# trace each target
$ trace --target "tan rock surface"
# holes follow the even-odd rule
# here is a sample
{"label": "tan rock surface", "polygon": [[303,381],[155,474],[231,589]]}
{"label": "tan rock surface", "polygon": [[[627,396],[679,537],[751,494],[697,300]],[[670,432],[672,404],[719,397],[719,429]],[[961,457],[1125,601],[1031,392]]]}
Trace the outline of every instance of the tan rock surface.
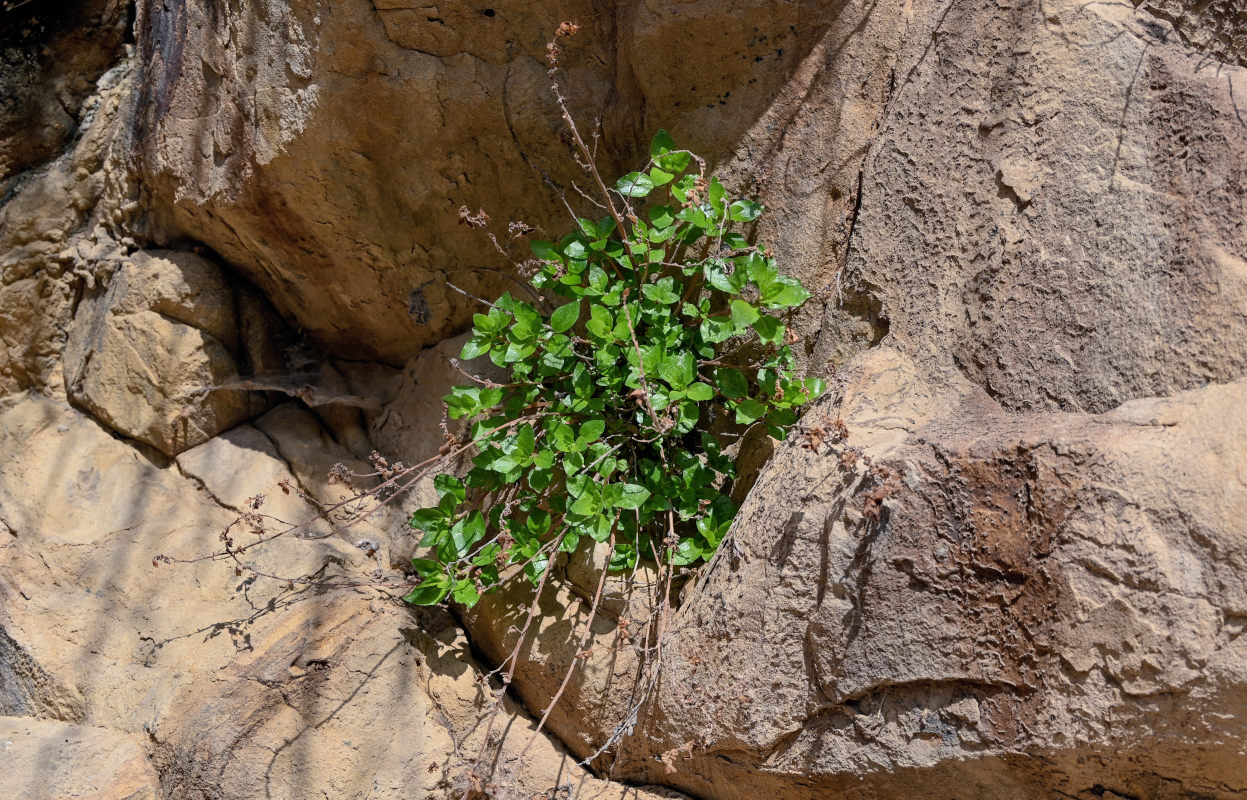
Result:
{"label": "tan rock surface", "polygon": [[93,93],[82,104],[78,130],[70,148],[53,160],[3,182],[0,206],[0,395],[32,388],[63,396],[64,384],[60,356],[80,292],[113,269],[127,238],[113,227],[136,209],[126,177],[124,131],[132,75],[129,64],[123,61],[100,76]]}
{"label": "tan rock surface", "polygon": [[[665,126],[769,205],[758,234],[817,296],[794,320],[811,367],[843,366],[844,376],[806,425],[844,416],[852,444],[902,476],[878,523],[861,512],[868,485],[829,448],[779,447],[733,529],[734,547],[681,593],[659,678],[613,760],[615,777],[664,783],[707,797],[1244,797],[1246,557],[1244,553],[1247,325],[1243,13],[1233,0],[1118,3],[897,0],[705,2],[466,7],[306,2],[211,8],[178,1],[138,3],[133,48],[102,73],[115,39],[78,54],[82,30],[35,51],[6,49],[0,117],[0,633],[0,711],[102,724],[144,743],[168,797],[447,797],[464,788],[486,705],[467,639],[446,612],[413,613],[377,589],[262,581],[217,562],[152,568],[154,554],[202,555],[257,492],[274,518],[301,520],[342,496],[326,476],[336,462],[363,473],[372,447],[411,464],[442,445],[440,396],[461,377],[449,361],[474,305],[445,282],[485,296],[513,286],[491,245],[456,220],[459,205],[526,220],[549,238],[568,226],[558,189],[580,207],[545,72],[544,43],[558,20],[577,17],[585,29],[564,51],[573,108],[586,130],[602,119],[601,166],[615,175]],[[564,565],[517,674],[516,697],[540,714],[571,663],[582,662],[550,724],[577,758],[592,753],[628,718],[643,655],[618,620],[643,628],[611,583],[590,656],[572,651],[597,574],[590,553]],[[429,494],[425,483],[383,516],[248,550],[246,562],[272,576],[391,580],[415,547],[403,514]],[[578,797],[655,796],[590,778],[544,738],[517,764],[531,721],[520,715],[488,777],[530,794],[568,783]],[[516,643],[514,600],[494,597],[465,619],[477,650],[496,662]],[[198,391],[246,371],[274,409],[261,417],[232,390],[188,404]],[[276,334],[268,299],[307,336]],[[104,3],[104,35],[114,33],[118,7]],[[177,458],[120,441],[100,424]],[[168,425],[191,407],[181,439]]]}
{"label": "tan rock surface", "polygon": [[[1235,797],[1247,791],[1242,765],[1247,736],[1247,641],[1240,636],[1247,590],[1247,543],[1241,521],[1247,505],[1244,382],[1195,390],[1168,399],[1135,401],[1105,415],[1009,415],[977,389],[933,390],[896,351],[882,348],[854,363],[853,380],[839,398],[830,398],[807,416],[807,426],[844,418],[851,443],[900,477],[878,523],[862,515],[863,502],[872,485],[861,468],[842,468],[839,448],[798,439],[781,447],[752,493],[732,534],[742,554],[737,564],[721,553],[674,618],[661,684],[645,736],[629,739],[620,773],[635,777],[656,772],[644,757],[695,741],[694,756],[669,781],[696,794],[741,798],[760,789],[784,797],[832,790],[850,797],[906,796],[977,797],[1015,791],[1089,797],[1099,786],[1129,797]],[[928,406],[897,399],[931,397]]]}
{"label": "tan rock surface", "polygon": [[[152,565],[156,554],[192,559],[220,546],[218,535],[254,493],[268,493],[261,510],[299,519],[315,504],[275,488],[282,479],[294,484],[309,465],[289,462],[260,430],[245,425],[180,455],[175,466],[161,467],[72,408],[36,396],[20,395],[0,402],[0,450],[24,455],[0,465],[0,516],[12,532],[0,553],[0,606],[6,638],[21,645],[20,661],[3,648],[1,671],[23,663],[72,687],[85,722],[116,727],[148,742],[164,797],[298,799],[316,790],[334,797],[445,797],[465,787],[467,767],[480,749],[491,694],[461,632],[444,610],[415,614],[388,592],[341,584],[372,579],[402,584],[402,577],[385,569],[339,535],[310,539],[286,537],[249,551],[241,560],[260,571],[297,580],[313,575],[332,585],[322,588],[236,574],[230,563]],[[565,784],[577,798],[649,798],[663,796],[594,779],[542,736],[521,763],[516,760],[533,727],[510,706],[493,731],[505,732],[503,754],[480,772],[483,782],[504,782],[530,795]],[[25,713],[49,714],[54,703],[26,704]],[[61,465],[70,452],[80,468],[66,472]],[[67,775],[90,778],[85,767],[66,767]],[[234,534],[241,544],[250,534],[241,528]]]}
{"label": "tan rock surface", "polygon": [[1247,133],[1234,87],[1247,86],[1245,69],[1188,48],[1168,23],[1124,5],[1070,2],[1023,3],[1005,13],[995,1],[934,5],[915,14],[910,42],[899,57],[888,117],[871,149],[843,286],[878,299],[893,343],[932,370],[964,374],[1010,409],[1106,410],[1129,400],[1241,377],[1247,365]]}
{"label": "tan rock surface", "polygon": [[[471,302],[444,287],[446,277],[474,292],[490,293],[505,282],[470,267],[499,266],[487,239],[457,224],[457,208],[487,206],[491,213],[523,215],[534,225],[554,223],[560,205],[529,203],[542,179],[525,164],[530,159],[563,179],[572,174],[559,144],[543,61],[545,41],[564,17],[579,16],[606,42],[610,24],[587,2],[557,7],[510,2],[455,12],[391,3],[332,6],[323,2],[273,3],[216,14],[194,4],[139,3],[139,60],[154,72],[142,91],[145,175],[153,193],[171,212],[160,237],[190,233],[242,268],[281,309],[339,355],[385,360],[397,366],[471,317]],[[608,89],[596,60],[612,60],[610,49],[599,43],[572,58],[580,74],[576,94],[590,109],[599,106]]]}
{"label": "tan rock surface", "polygon": [[0,790],[7,797],[23,800],[159,800],[162,796],[158,779],[142,745],[132,738],[118,731],[22,717],[0,717]]}
{"label": "tan rock surface", "polygon": [[191,253],[140,252],[124,261],[103,286],[89,292],[79,305],[66,345],[64,365],[69,396],[114,430],[172,455],[201,443],[247,419],[261,400],[240,389],[217,388],[237,383],[246,366],[237,357],[239,324],[233,291],[219,267]]}

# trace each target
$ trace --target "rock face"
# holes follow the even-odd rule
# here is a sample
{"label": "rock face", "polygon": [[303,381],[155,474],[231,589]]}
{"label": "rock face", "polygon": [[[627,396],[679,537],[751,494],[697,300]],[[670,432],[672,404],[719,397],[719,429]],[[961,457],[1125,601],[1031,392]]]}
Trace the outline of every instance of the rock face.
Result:
{"label": "rock face", "polygon": [[[257,490],[272,497],[259,507],[266,514],[299,522],[334,497],[282,493],[278,483],[298,487],[307,464],[283,460],[292,448],[261,433],[284,415],[284,430],[317,423],[306,412],[282,408],[182,454],[174,466],[160,467],[75,409],[37,396],[19,395],[0,402],[0,449],[24,455],[0,466],[0,517],[6,521],[0,600],[1,697],[5,712],[66,717],[111,727],[144,741],[160,778],[159,791],[132,797],[305,798],[314,790],[342,797],[443,797],[465,789],[467,766],[482,747],[491,691],[461,632],[443,609],[415,614],[389,591],[355,585],[382,565],[340,536],[315,528],[258,548],[245,561],[268,575],[287,577],[294,583],[237,575],[230,566],[210,561],[156,568],[152,557],[193,558],[206,554]],[[518,761],[533,729],[511,709],[493,730],[503,753],[480,777],[482,783],[504,782],[532,795],[561,785],[579,798],[655,798],[659,796],[593,778],[543,737]],[[46,779],[108,782],[90,760],[116,733],[48,761],[0,752],[1,788],[23,790]],[[49,723],[24,717],[14,725],[49,731]],[[121,770],[132,758],[128,750],[109,761]],[[76,469],[64,470],[65,453],[74,453]],[[329,586],[303,584],[303,576],[316,576]],[[403,581],[387,569],[382,584]]]}
{"label": "rock face", "polygon": [[[447,278],[473,292],[498,294],[506,284],[473,267],[497,266],[486,238],[456,225],[458,206],[488,207],[492,213],[531,213],[530,224],[553,223],[560,206],[548,202],[533,208],[527,201],[542,180],[528,162],[569,175],[550,99],[534,104],[545,88],[544,42],[560,21],[555,9],[511,2],[439,16],[438,9],[383,1],[334,8],[323,2],[273,2],[240,10],[142,2],[136,27],[141,59],[152,71],[152,80],[142,87],[139,115],[143,174],[164,210],[154,236],[192,235],[244,269],[277,307],[342,356],[387,360],[397,366],[468,319],[472,303],[445,287]],[[597,31],[598,44],[572,58],[578,73],[577,97],[589,107],[600,106],[608,89],[600,64],[612,62],[608,16]],[[589,20],[600,17],[592,3],[559,7],[557,13]]]}
{"label": "rock face", "polygon": [[[873,461],[874,477],[862,464],[845,467],[844,447],[801,436],[783,446],[758,482],[733,532],[740,559],[717,558],[675,617],[651,726],[625,750],[623,775],[652,773],[650,756],[695,741],[693,756],[670,781],[696,794],[744,798],[732,785],[794,798],[816,790],[858,797],[1093,796],[1099,787],[1127,797],[1238,796],[1247,791],[1242,765],[1247,733],[1247,641],[1242,636],[1247,585],[1247,539],[1240,521],[1247,508],[1244,449],[1224,445],[1247,437],[1243,381],[1127,404],[1105,414],[1007,414],[978,388],[943,391],[921,381],[913,361],[882,347],[855,363],[842,395],[807,414],[808,430],[844,420],[852,443]],[[862,514],[862,502],[875,486],[889,484],[891,497],[877,519]]]}
{"label": "rock face", "polygon": [[923,24],[929,35],[915,37],[914,52],[902,54],[888,118],[868,159],[854,246],[843,283],[879,298],[894,344],[940,371],[963,373],[1010,409],[1106,410],[1128,400],[1240,377],[1247,365],[1247,205],[1247,131],[1232,92],[1246,73],[1232,63],[1208,69],[1209,55],[1187,49],[1171,27],[1154,17],[1111,6],[1023,3],[1006,13],[987,2],[958,4]]}
{"label": "rock face", "polygon": [[[192,253],[139,252],[122,263],[109,282],[81,300],[70,331],[63,362],[70,397],[119,433],[153,446],[170,456],[201,443],[247,419],[254,412],[251,394],[239,387],[240,377],[251,372],[239,335],[244,331],[234,291],[219,268]],[[248,345],[262,347],[264,332],[252,324]]]}
{"label": "rock face", "polygon": [[[144,2],[0,8],[0,466],[0,795],[142,798],[662,797],[668,787],[706,798],[1247,797],[1247,171],[1247,14],[1236,0],[1140,0],[1120,4],[1049,0],[838,0],[464,5]],[[757,234],[816,295],[792,320],[809,370],[836,374],[831,391],[764,467],[719,558],[679,587],[660,648],[642,647],[657,597],[632,597],[611,577],[587,653],[578,650],[602,555],[580,551],[560,568],[496,722],[488,672],[520,643],[514,608],[530,595],[492,596],[472,612],[413,611],[399,602],[416,542],[404,517],[431,492],[425,479],[369,519],[344,500],[343,475],[430,458],[443,444],[441,395],[477,366],[453,363],[476,300],[511,288],[528,246],[504,224],[519,216],[545,239],[568,229],[566,203],[591,216],[549,87],[545,43],[563,18],[583,27],[559,46],[569,105],[611,176],[632,165],[661,126],[769,206]],[[459,221],[458,208],[486,209],[499,247]],[[543,733],[526,745],[570,666],[576,668]],[[207,558],[225,535],[257,543],[238,556]],[[253,528],[290,532],[260,545]]]}
{"label": "rock face", "polygon": [[79,126],[83,101],[91,94],[96,80],[112,65],[120,53],[131,23],[128,6],[115,0],[93,0],[81,3],[54,3],[47,6],[4,8],[4,25],[0,30],[0,62],[3,66],[5,92],[0,98],[0,187],[26,168],[57,157]]}
{"label": "rock face", "polygon": [[9,796],[45,800],[158,800],[161,796],[157,775],[149,762],[142,746],[132,739],[113,731],[26,718],[0,717],[0,758],[4,766],[0,786]]}

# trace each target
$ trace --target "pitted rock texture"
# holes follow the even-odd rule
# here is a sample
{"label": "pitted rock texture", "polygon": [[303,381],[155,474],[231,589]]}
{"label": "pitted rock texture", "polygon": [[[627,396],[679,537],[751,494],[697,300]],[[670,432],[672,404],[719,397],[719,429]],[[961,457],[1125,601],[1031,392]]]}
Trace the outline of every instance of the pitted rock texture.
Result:
{"label": "pitted rock texture", "polygon": [[1168,24],[1114,4],[970,2],[915,16],[918,32],[897,65],[897,81],[886,120],[867,160],[861,208],[843,284],[877,294],[894,343],[934,370],[960,371],[1011,409],[1107,410],[1122,402],[1241,377],[1247,367],[1247,129],[1240,107],[1247,71],[1189,50]]}
{"label": "pitted rock texture", "polygon": [[[1242,765],[1247,733],[1247,640],[1242,637],[1247,589],[1247,539],[1240,521],[1247,510],[1247,455],[1239,444],[1247,435],[1243,381],[1191,391],[1172,398],[1134,401],[1106,414],[1008,414],[978,389],[941,390],[921,381],[913,362],[885,347],[855,362],[845,389],[807,414],[806,431],[846,422],[848,443],[800,436],[782,446],[751,494],[732,533],[739,560],[719,554],[675,615],[646,735],[627,739],[616,772],[634,777],[655,773],[652,756],[694,741],[693,757],[669,781],[694,793],[738,798],[760,789],[784,798],[831,790],[852,797],[905,796],[972,798],[1023,785],[1031,795],[1094,796],[1097,785],[1125,796],[1238,797],[1247,791]],[[863,500],[888,472],[896,476],[879,518],[863,513]],[[856,445],[863,457],[846,467],[843,444]],[[1158,796],[1149,781],[1169,786]]]}
{"label": "pitted rock texture", "polygon": [[1221,62],[1232,62],[1247,68],[1247,10],[1233,0],[1130,0],[1134,5],[1171,23],[1189,46]]}
{"label": "pitted rock texture", "polygon": [[[0,626],[0,716],[35,716],[67,721],[79,721],[84,717],[83,699],[75,690],[64,685],[40,666],[21,645]],[[10,537],[16,536],[13,531],[5,526],[5,533]],[[10,547],[14,542],[9,538],[1,547]]]}

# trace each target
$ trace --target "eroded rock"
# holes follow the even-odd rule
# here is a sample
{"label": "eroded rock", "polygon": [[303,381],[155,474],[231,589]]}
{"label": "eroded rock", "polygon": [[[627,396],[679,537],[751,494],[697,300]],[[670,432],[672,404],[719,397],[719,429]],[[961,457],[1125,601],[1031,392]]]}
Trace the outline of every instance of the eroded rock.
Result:
{"label": "eroded rock", "polygon": [[[843,419],[861,456],[850,468],[842,446],[800,435],[781,447],[749,497],[732,532],[740,558],[719,554],[671,621],[671,635],[645,735],[626,740],[618,771],[636,777],[656,774],[655,757],[692,741],[691,756],[668,781],[694,793],[737,798],[760,790],[786,798],[833,790],[850,797],[911,796],[978,797],[1022,785],[1030,792],[1091,796],[1099,786],[1126,796],[1232,797],[1247,791],[1241,769],[1247,714],[1247,640],[1241,637],[1247,593],[1247,544],[1240,521],[1247,508],[1244,398],[1243,381],[1125,405],[1109,414],[1009,414],[972,386],[942,391],[921,380],[914,364],[890,349],[880,349],[854,363],[853,378],[839,398],[828,398],[806,416],[807,431]],[[884,510],[874,519],[864,498],[880,485],[889,485]]]}
{"label": "eroded rock", "polygon": [[[84,414],[46,398],[25,394],[0,401],[0,450],[12,453],[20,441],[24,457],[0,463],[0,516],[13,532],[0,553],[0,592],[6,629],[47,675],[79,692],[85,723],[104,722],[149,744],[163,797],[302,799],[315,789],[343,797],[407,798],[456,796],[470,788],[469,769],[481,751],[492,755],[475,773],[482,786],[504,785],[530,796],[552,790],[581,800],[652,799],[673,795],[628,788],[594,778],[543,735],[519,758],[535,728],[510,701],[493,726],[490,749],[482,747],[495,696],[460,629],[443,609],[417,613],[396,600],[407,581],[341,535],[285,536],[247,550],[241,562],[270,577],[235,572],[235,561],[215,559],[155,566],[155,555],[194,560],[220,547],[219,537],[254,493],[270,494],[260,511],[297,514],[332,497],[286,495],[269,482],[292,481],[313,468],[293,450],[281,451],[258,429],[245,426],[180,455],[174,466],[158,466]],[[87,761],[20,770],[20,780],[104,777]],[[232,534],[240,545],[256,537],[243,525]],[[62,468],[67,451],[83,466],[70,472]],[[0,678],[14,665],[0,662]]]}
{"label": "eroded rock", "polygon": [[218,266],[189,252],[152,251],[137,253],[120,266],[106,284],[82,299],[65,350],[66,385],[72,398],[114,430],[172,455],[199,444],[245,420],[263,404],[239,385],[240,374],[247,373],[245,358],[240,358],[239,323],[234,290]]}
{"label": "eroded rock", "polygon": [[158,779],[141,743],[119,731],[22,717],[0,717],[0,786],[10,797],[46,800],[159,800],[162,796]]}
{"label": "eroded rock", "polygon": [[[1167,22],[1124,6],[1070,2],[1022,3],[1004,10],[996,2],[933,4],[914,14],[913,31],[899,59],[888,114],[868,157],[844,287],[878,296],[893,344],[935,371],[961,372],[1010,409],[1108,410],[1122,402],[1239,378],[1247,368],[1247,132],[1234,87],[1247,86],[1247,71],[1188,48]],[[1204,31],[1219,17],[1211,11],[1203,24]]]}

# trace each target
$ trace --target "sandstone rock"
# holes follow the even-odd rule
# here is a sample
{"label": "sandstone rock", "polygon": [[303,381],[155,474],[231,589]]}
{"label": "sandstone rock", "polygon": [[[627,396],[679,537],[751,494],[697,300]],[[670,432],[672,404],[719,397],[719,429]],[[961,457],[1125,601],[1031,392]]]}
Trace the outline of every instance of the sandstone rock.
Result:
{"label": "sandstone rock", "polygon": [[[23,394],[0,402],[0,450],[24,454],[0,465],[0,516],[15,534],[0,552],[0,600],[5,629],[41,669],[80,692],[87,723],[104,722],[150,742],[164,797],[301,799],[317,791],[342,798],[446,798],[467,789],[467,770],[483,747],[493,691],[470,653],[466,638],[445,611],[414,612],[395,600],[405,579],[387,570],[379,579],[388,591],[357,584],[374,580],[375,561],[339,536],[301,540],[285,537],[249,550],[242,559],[262,572],[295,580],[294,584],[235,573],[230,561],[152,566],[157,553],[187,559],[210,553],[250,492],[246,484],[292,475],[292,466],[260,431],[246,425],[180,455],[175,466],[159,467],[81,413],[46,398]],[[534,727],[510,704],[494,725],[488,753],[502,752],[477,772],[482,784],[501,783],[529,797],[552,789],[574,798],[649,800],[671,794],[633,789],[593,778],[543,736],[519,759]],[[66,767],[66,774],[84,781],[93,777],[87,766]],[[62,469],[68,451],[84,466],[74,472]],[[0,677],[12,668],[7,650],[0,652]],[[308,576],[325,581],[325,587],[299,583]],[[266,500],[275,509],[291,497]]]}
{"label": "sandstone rock", "polygon": [[104,728],[81,726],[22,717],[0,717],[0,789],[9,797],[33,800],[161,800],[160,783],[142,746],[128,735]]}
{"label": "sandstone rock", "polygon": [[128,64],[122,63],[100,76],[93,94],[83,102],[72,148],[47,164],[32,168],[0,184],[0,395],[33,389],[64,396],[64,387],[60,356],[77,300],[84,286],[94,286],[97,276],[112,271],[127,238],[115,229],[135,211],[127,170],[118,157],[118,139],[124,139],[126,102],[130,89]]}
{"label": "sandstone rock", "polygon": [[255,405],[246,390],[220,387],[237,383],[242,369],[234,354],[238,349],[238,325],[233,291],[218,267],[192,253],[140,252],[119,268],[108,283],[82,300],[70,332],[65,355],[66,381],[71,397],[112,428],[172,455],[201,443],[251,416]]}
{"label": "sandstone rock", "polygon": [[[661,675],[643,734],[626,739],[615,775],[657,780],[659,755],[685,745],[693,755],[663,781],[700,795],[801,797],[832,791],[851,797],[1095,796],[1236,797],[1247,791],[1242,765],[1247,727],[1247,641],[1240,636],[1247,593],[1247,543],[1240,520],[1247,511],[1245,385],[1243,381],[1128,403],[1108,414],[1008,414],[977,388],[939,389],[917,377],[921,369],[893,350],[881,348],[858,360],[841,397],[829,397],[806,417],[807,428],[843,418],[852,444],[895,479],[842,464],[843,446],[798,437],[782,446],[749,497],[731,534],[741,557],[717,556],[673,618]],[[885,483],[891,496],[877,520],[862,512],[865,496]]]}
{"label": "sandstone rock", "polygon": [[[295,526],[294,537],[320,537],[332,534],[332,529],[326,520],[320,518],[321,510],[304,490],[298,478],[292,473],[271,439],[259,429],[250,425],[240,425],[176,456],[177,467],[182,474],[198,482],[210,496],[221,505],[241,513],[248,510],[256,510],[269,519],[275,527]],[[241,462],[255,465],[244,473],[236,469]]]}
{"label": "sandstone rock", "polygon": [[[1247,71],[1235,64],[1209,62],[1209,55],[1187,47],[1168,22],[1125,6],[1071,2],[1021,3],[1005,12],[995,1],[960,4],[933,3],[916,12],[899,61],[887,117],[870,149],[844,284],[850,293],[875,297],[892,343],[935,372],[962,373],[1010,409],[1108,410],[1129,399],[1154,396],[1242,377],[1247,365],[1247,133],[1233,87],[1247,85]],[[1221,17],[1210,11],[1183,19],[1214,38]]]}
{"label": "sandstone rock", "polygon": [[40,7],[4,8],[5,24],[0,33],[0,131],[0,192],[11,177],[25,168],[57,156],[78,126],[83,100],[90,94],[96,80],[119,56],[130,20],[125,4],[111,0],[94,0],[48,14]]}
{"label": "sandstone rock", "polygon": [[1173,24],[1179,34],[1188,45],[1222,62],[1232,62],[1247,68],[1247,12],[1239,5],[1229,0],[1212,0],[1208,3],[1197,0],[1147,0],[1141,5],[1145,10]]}
{"label": "sandstone rock", "polygon": [[567,56],[579,72],[574,98],[596,108],[609,90],[596,59],[610,59],[606,19],[596,22],[593,3],[582,2],[550,9],[509,2],[453,14],[390,2],[347,7],[316,2],[278,3],[218,14],[191,3],[139,3],[139,59],[153,77],[140,90],[145,181],[167,216],[152,232],[159,238],[192,234],[241,268],[277,306],[337,355],[402,363],[470,318],[472,302],[445,287],[447,278],[479,295],[510,284],[495,274],[471,268],[500,266],[488,239],[458,224],[459,205],[488,208],[505,227],[505,215],[520,216],[555,235],[568,224],[553,197],[536,207],[530,202],[543,178],[526,160],[561,178],[578,170],[563,154],[543,62],[545,42],[564,17],[579,17],[594,34],[595,44]]}
{"label": "sandstone rock", "polygon": [[74,722],[81,721],[84,715],[83,698],[74,690],[63,685],[39,665],[20,644],[16,641],[0,625],[0,716],[36,716]]}
{"label": "sandstone rock", "polygon": [[[140,90],[143,171],[156,208],[149,235],[162,242],[193,235],[244,271],[280,308],[337,356],[380,359],[397,366],[469,322],[473,302],[445,286],[448,280],[480,296],[514,290],[513,266],[478,232],[457,223],[460,205],[494,215],[494,231],[519,261],[529,257],[527,245],[505,234],[505,223],[520,216],[544,238],[557,238],[569,228],[564,199],[584,214],[599,215],[573,188],[589,186],[560,137],[563,124],[549,92],[545,46],[562,20],[578,20],[583,29],[561,48],[570,105],[587,134],[601,120],[600,165],[610,180],[635,166],[656,130],[664,127],[726,169],[736,183],[762,186],[779,220],[764,227],[767,235],[787,230],[781,250],[793,273],[829,285],[828,265],[843,261],[843,247],[821,241],[834,227],[846,239],[866,146],[887,100],[888,72],[911,12],[907,3],[747,0],[624,9],[612,3],[579,2],[546,9],[508,0],[481,8],[419,7],[389,0],[354,9],[307,1],[215,15],[184,2],[139,4],[139,61],[152,77]],[[710,74],[703,68],[708,57],[720,66]]]}
{"label": "sandstone rock", "polygon": [[[445,796],[466,788],[489,705],[466,639],[444,611],[413,613],[360,581],[404,582],[395,572],[415,548],[402,513],[428,496],[427,482],[364,525],[385,551],[369,557],[341,524],[248,550],[245,565],[294,582],[261,579],[214,560],[152,568],[153,555],[202,556],[257,492],[275,517],[304,518],[342,497],[326,478],[335,463],[365,473],[371,447],[412,464],[441,447],[441,394],[463,379],[447,360],[474,307],[446,281],[483,296],[512,287],[504,258],[456,219],[459,205],[525,219],[549,239],[568,227],[559,192],[580,209],[543,62],[545,39],[565,15],[585,24],[562,54],[582,129],[602,120],[601,166],[611,175],[630,165],[656,127],[666,127],[770,207],[757,232],[817,296],[793,321],[812,369],[845,368],[835,392],[804,424],[847,420],[851,444],[897,475],[878,520],[864,508],[865,460],[843,467],[840,446],[781,446],[743,509],[728,552],[680,591],[656,683],[633,695],[646,669],[636,634],[650,614],[611,583],[588,658],[574,652],[601,563],[587,550],[562,568],[517,673],[516,696],[541,714],[572,663],[582,662],[549,724],[577,758],[592,754],[624,723],[628,734],[599,765],[628,780],[661,782],[708,797],[1226,797],[1247,795],[1244,783],[1244,416],[1247,322],[1243,14],[1233,0],[1144,0],[1132,4],[921,0],[592,4],[537,10],[510,0],[481,8],[306,2],[211,9],[179,1],[138,4],[134,54],[101,75],[115,40],[60,63],[60,40],[0,80],[18,82],[19,115],[0,100],[0,176],[0,216],[0,453],[0,546],[0,711],[103,723],[149,743],[167,795],[213,798]],[[543,737],[520,763],[532,721],[517,716],[481,789],[496,781],[531,796],[560,784],[579,797],[650,796],[592,779]],[[477,650],[496,662],[514,647],[516,597],[492,597],[465,618]],[[332,355],[387,362],[293,363],[264,303],[237,276],[243,274]],[[197,393],[241,374],[263,375],[267,400],[299,398],[262,416],[239,388]],[[202,241],[238,273],[143,247],[183,247]],[[116,431],[177,456],[173,462],[120,440],[59,400],[72,400]],[[168,421],[191,407],[180,440]]]}

